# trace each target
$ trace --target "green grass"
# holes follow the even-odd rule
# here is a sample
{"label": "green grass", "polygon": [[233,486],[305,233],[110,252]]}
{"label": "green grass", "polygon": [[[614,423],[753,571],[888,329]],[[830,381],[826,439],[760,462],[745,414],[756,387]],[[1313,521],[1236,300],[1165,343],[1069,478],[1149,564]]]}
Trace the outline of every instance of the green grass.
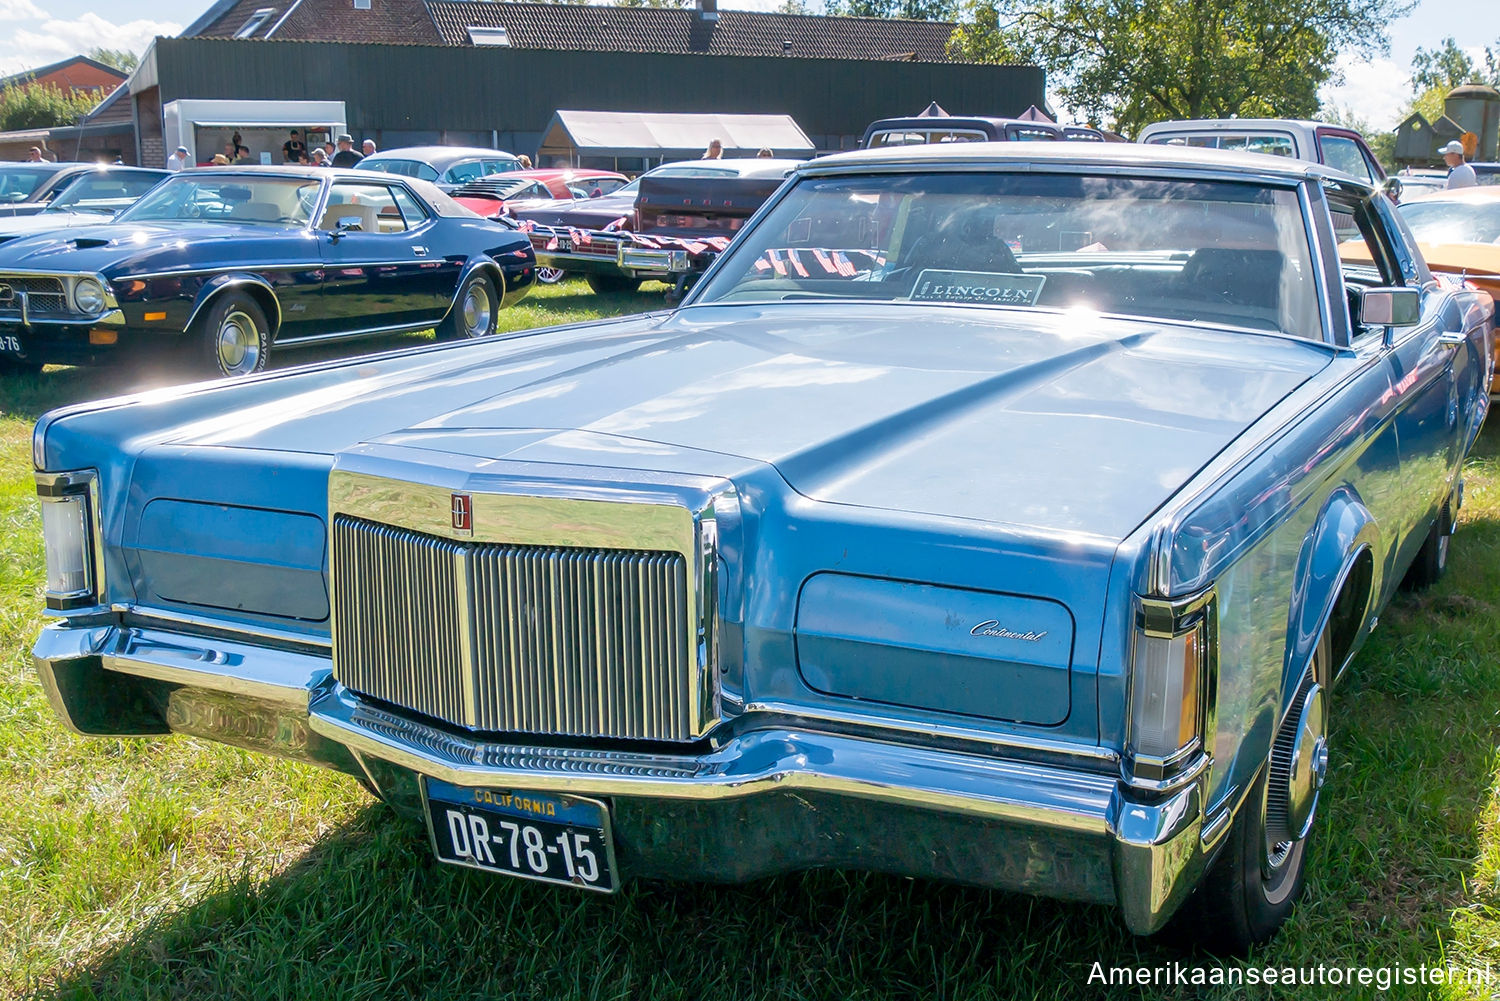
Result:
{"label": "green grass", "polygon": [[[763,998],[1094,998],[1106,993],[1086,982],[1091,967],[1166,963],[1183,957],[1168,944],[1131,938],[1112,910],[866,874],[810,873],[731,888],[637,882],[611,898],[585,895],[435,865],[421,830],[395,817],[343,776],[195,740],[86,740],[64,733],[44,699],[28,659],[39,616],[42,557],[28,459],[30,421],[46,407],[123,391],[132,380],[109,370],[63,370],[28,379],[0,379],[0,995],[87,998],[658,998],[711,1001]],[[1500,835],[1496,826],[1500,692],[1500,428],[1484,436],[1468,471],[1468,501],[1446,581],[1426,597],[1397,599],[1335,696],[1334,766],[1304,903],[1254,965],[1495,963],[1500,989]],[[569,283],[540,293],[503,317],[507,325],[530,326],[656,306],[657,295],[600,299]],[[1422,997],[1427,988],[1400,988],[1381,996],[1371,989],[1146,990],[1142,997]],[[1481,991],[1444,988],[1435,997],[1481,997]]]}

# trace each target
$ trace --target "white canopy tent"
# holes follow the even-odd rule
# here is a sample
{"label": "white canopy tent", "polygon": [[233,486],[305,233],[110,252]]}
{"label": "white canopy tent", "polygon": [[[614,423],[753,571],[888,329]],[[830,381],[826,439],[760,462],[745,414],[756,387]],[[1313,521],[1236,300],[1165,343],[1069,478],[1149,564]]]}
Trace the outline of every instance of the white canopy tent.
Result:
{"label": "white canopy tent", "polygon": [[642,169],[659,163],[700,157],[713,138],[722,141],[725,156],[752,156],[762,148],[770,148],[778,158],[807,158],[814,152],[814,144],[790,116],[762,114],[719,114],[641,113],[558,110],[548,124],[538,150],[538,165],[619,168],[623,160],[627,169]]}

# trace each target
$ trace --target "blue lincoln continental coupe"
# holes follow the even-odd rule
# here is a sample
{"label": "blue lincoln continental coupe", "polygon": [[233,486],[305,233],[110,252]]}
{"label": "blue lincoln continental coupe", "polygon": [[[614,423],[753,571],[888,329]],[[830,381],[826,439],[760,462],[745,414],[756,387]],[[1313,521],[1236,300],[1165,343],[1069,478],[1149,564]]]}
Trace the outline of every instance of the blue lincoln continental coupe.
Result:
{"label": "blue lincoln continental coupe", "polygon": [[535,258],[526,236],[476,216],[424,181],[365,172],[289,167],[192,169],[175,174],[106,225],[16,239],[0,246],[0,370],[39,369],[43,363],[91,363],[125,349],[166,349],[205,375],[244,375],[261,371],[272,349],[436,327],[442,339],[467,339],[495,333],[498,309],[525,296],[535,279]]}
{"label": "blue lincoln continental coupe", "polygon": [[[863,868],[1115,905],[1132,931],[1153,933],[1187,905],[1194,929],[1220,948],[1243,949],[1275,932],[1302,891],[1321,788],[1339,752],[1329,694],[1399,585],[1427,586],[1442,573],[1463,491],[1462,465],[1487,411],[1492,305],[1487,296],[1433,279],[1386,195],[1321,166],[1216,150],[1058,143],[938,145],[835,155],[799,167],[675,311],[430,348],[51,412],[34,431],[52,620],[34,647],[42,681],[60,718],[84,735],[192,734],[347,770],[387,803],[424,820],[435,857],[460,866],[609,893],[635,874],[733,882],[808,867]],[[1374,265],[1343,265],[1336,247],[1363,240]]]}

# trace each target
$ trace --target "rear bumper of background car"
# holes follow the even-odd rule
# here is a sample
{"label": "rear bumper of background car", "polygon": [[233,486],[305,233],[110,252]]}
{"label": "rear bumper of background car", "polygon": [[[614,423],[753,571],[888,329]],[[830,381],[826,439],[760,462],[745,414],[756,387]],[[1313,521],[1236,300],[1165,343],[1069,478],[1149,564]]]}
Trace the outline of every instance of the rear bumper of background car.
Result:
{"label": "rear bumper of background car", "polygon": [[126,626],[113,616],[49,625],[36,642],[35,659],[46,694],[63,720],[81,734],[188,734],[337,768],[362,778],[396,808],[413,814],[420,809],[420,775],[466,786],[586,796],[608,803],[620,866],[627,874],[732,883],[816,866],[873,870],[1119,906],[1130,929],[1143,934],[1158,930],[1196,883],[1204,865],[1202,777],[1167,794],[1149,798],[1126,788],[1102,758],[1095,770],[1000,758],[972,751],[914,745],[909,739],[817,729],[788,716],[743,717],[733,736],[681,752],[492,742],[427,723],[362,699],[332,679],[329,659],[312,650],[281,649],[139,625]]}

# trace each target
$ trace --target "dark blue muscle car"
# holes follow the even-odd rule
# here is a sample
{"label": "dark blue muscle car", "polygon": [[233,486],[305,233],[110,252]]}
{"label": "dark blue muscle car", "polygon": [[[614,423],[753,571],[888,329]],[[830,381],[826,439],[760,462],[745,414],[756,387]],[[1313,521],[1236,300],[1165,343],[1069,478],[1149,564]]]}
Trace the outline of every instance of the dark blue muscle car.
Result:
{"label": "dark blue muscle car", "polygon": [[277,168],[187,170],[172,177],[106,225],[79,232],[64,230],[12,241],[0,248],[0,369],[39,368],[42,363],[93,363],[122,348],[168,348],[206,374],[245,375],[262,369],[272,348],[434,327],[444,339],[480,338],[497,330],[497,310],[523,297],[535,280],[535,257],[526,236],[476,216],[421,180],[347,170]]}

